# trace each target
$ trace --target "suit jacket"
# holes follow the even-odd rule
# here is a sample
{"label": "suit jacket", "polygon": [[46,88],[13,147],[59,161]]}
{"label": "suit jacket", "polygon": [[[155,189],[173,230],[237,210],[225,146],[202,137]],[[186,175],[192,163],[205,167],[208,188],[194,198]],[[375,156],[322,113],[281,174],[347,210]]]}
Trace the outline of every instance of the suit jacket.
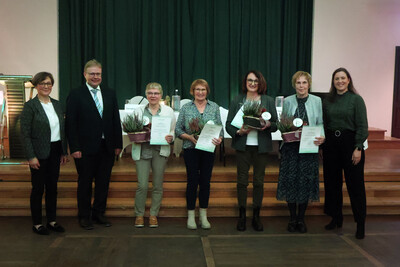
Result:
{"label": "suit jacket", "polygon": [[[28,160],[35,158],[42,159],[48,158],[50,153],[51,135],[51,131],[48,118],[37,96],[25,103],[21,116],[21,124],[22,140],[26,156]],[[62,145],[62,150],[64,155],[67,155],[67,144],[65,134],[64,113],[60,104],[57,100],[50,98],[59,120],[60,130],[60,134]]]}
{"label": "suit jacket", "polygon": [[[274,101],[270,96],[265,95],[261,95],[261,104],[271,115],[271,126],[267,128],[263,131],[258,131],[258,153],[264,153],[272,151],[272,141],[271,132],[275,132],[277,129],[276,120],[277,122],[277,114]],[[236,114],[242,106],[244,102],[246,97],[244,94],[240,94],[232,101],[229,110],[226,123],[226,130],[232,137],[232,147],[236,150],[241,151],[245,151],[246,147],[247,135],[239,136],[241,135],[236,134],[238,128],[234,127],[231,123]]]}
{"label": "suit jacket", "polygon": [[101,85],[101,91],[103,102],[103,117],[100,116],[94,101],[88,88],[86,85],[71,91],[67,99],[66,114],[66,131],[70,150],[70,154],[80,150],[83,155],[94,155],[101,149],[102,135],[104,135],[106,145],[108,153],[114,153],[115,148],[122,148],[122,132],[118,106],[115,92]]}

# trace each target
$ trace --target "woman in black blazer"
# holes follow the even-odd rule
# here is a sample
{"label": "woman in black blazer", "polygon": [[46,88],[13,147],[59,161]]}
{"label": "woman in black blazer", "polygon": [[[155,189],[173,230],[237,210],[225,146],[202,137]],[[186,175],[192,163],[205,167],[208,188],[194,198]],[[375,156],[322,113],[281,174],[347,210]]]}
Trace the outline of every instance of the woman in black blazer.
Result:
{"label": "woman in black blazer", "polygon": [[[41,72],[36,74],[32,80],[32,83],[37,90],[37,96],[25,103],[21,116],[21,129],[26,156],[28,160],[31,173],[31,178],[32,188],[30,201],[34,232],[41,235],[49,235],[48,229],[58,232],[64,232],[65,230],[61,225],[56,222],[57,184],[59,174],[60,164],[64,164],[67,160],[67,146],[65,137],[64,116],[60,103],[56,100],[50,97],[54,80],[52,74],[47,72]],[[45,196],[47,223],[46,228],[42,224],[42,199],[44,188],[46,192]]]}

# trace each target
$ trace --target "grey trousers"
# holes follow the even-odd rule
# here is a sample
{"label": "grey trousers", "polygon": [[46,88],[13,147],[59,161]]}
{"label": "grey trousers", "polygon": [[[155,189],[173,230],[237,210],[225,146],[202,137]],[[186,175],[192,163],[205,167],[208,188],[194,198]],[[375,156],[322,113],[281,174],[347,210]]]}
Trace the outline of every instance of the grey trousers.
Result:
{"label": "grey trousers", "polygon": [[246,152],[236,151],[237,163],[237,191],[238,203],[239,207],[246,208],[247,204],[247,189],[249,177],[249,170],[251,165],[253,165],[253,208],[261,208],[262,204],[264,189],[264,183],[265,169],[267,162],[267,153],[258,153],[258,146],[246,146]]}
{"label": "grey trousers", "polygon": [[160,208],[163,194],[163,184],[164,172],[167,160],[167,158],[159,155],[159,151],[153,150],[152,157],[151,159],[141,159],[136,162],[136,170],[138,178],[138,187],[136,192],[135,203],[135,212],[136,216],[144,216],[148,189],[150,168],[152,169],[152,199],[150,211],[150,215],[157,216]]}

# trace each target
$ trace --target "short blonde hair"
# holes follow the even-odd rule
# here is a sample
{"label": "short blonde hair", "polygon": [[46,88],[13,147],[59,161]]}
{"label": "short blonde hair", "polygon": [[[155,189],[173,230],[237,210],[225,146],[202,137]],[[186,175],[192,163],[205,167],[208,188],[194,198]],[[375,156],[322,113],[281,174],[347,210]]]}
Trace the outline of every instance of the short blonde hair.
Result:
{"label": "short blonde hair", "polygon": [[309,89],[310,89],[312,84],[312,80],[311,76],[308,72],[302,71],[297,71],[292,77],[292,84],[293,88],[296,88],[296,82],[300,77],[304,76],[306,79],[309,85]]}
{"label": "short blonde hair", "polygon": [[209,85],[206,80],[202,79],[196,79],[196,80],[192,82],[190,89],[190,93],[193,97],[194,95],[194,91],[196,86],[201,85],[205,87],[207,91],[207,96],[210,92],[210,88]]}
{"label": "short blonde hair", "polygon": [[84,67],[84,71],[85,73],[87,69],[94,66],[101,68],[102,68],[102,67],[101,63],[96,60],[97,59],[91,59],[93,60],[89,60],[85,65]]}
{"label": "short blonde hair", "polygon": [[147,95],[148,90],[153,89],[158,89],[162,97],[163,93],[163,92],[161,84],[154,82],[150,82],[152,83],[148,83],[146,86],[145,92]]}

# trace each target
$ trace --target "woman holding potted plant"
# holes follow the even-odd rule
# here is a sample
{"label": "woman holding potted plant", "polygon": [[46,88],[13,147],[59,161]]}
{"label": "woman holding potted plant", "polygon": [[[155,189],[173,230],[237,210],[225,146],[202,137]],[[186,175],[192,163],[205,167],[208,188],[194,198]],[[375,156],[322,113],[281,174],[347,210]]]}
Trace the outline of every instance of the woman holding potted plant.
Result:
{"label": "woman holding potted plant", "polygon": [[326,142],[323,149],[324,182],[325,188],[325,201],[324,210],[326,214],[332,217],[331,222],[325,226],[326,230],[330,230],[342,227],[343,221],[342,209],[343,203],[342,187],[343,181],[342,171],[344,171],[346,183],[354,218],[357,224],[357,229],[355,235],[357,239],[363,239],[365,235],[366,201],[366,197],[364,179],[364,166],[365,160],[364,147],[364,143],[368,136],[368,124],[366,107],[364,101],[355,89],[349,72],[344,68],[339,68],[334,71],[332,75],[331,86],[329,95],[324,102],[324,118],[326,130]]}
{"label": "woman holding potted plant", "polygon": [[[181,107],[175,131],[176,135],[183,140],[184,157],[187,174],[187,184],[186,195],[188,214],[187,229],[197,229],[195,218],[195,209],[198,187],[199,189],[199,223],[203,229],[210,229],[211,226],[207,218],[207,212],[210,190],[210,182],[214,161],[215,154],[201,150],[195,149],[197,138],[200,133],[204,123],[211,121],[216,124],[222,125],[220,114],[219,106],[206,98],[210,92],[210,88],[207,82],[202,79],[197,79],[191,84],[190,93],[195,99]],[[214,145],[218,145],[222,142],[223,134],[222,129],[219,138],[215,138],[211,141]]]}
{"label": "woman holding potted plant", "polygon": [[[231,103],[226,124],[226,130],[232,137],[232,147],[236,150],[237,164],[237,193],[239,209],[239,219],[237,225],[237,231],[244,231],[246,228],[246,213],[247,199],[248,173],[251,165],[253,165],[254,172],[253,183],[253,215],[252,226],[257,231],[263,231],[263,226],[259,217],[260,210],[262,205],[265,170],[267,159],[267,153],[272,150],[272,143],[271,132],[275,132],[277,129],[276,123],[277,119],[277,114],[273,98],[266,95],[266,91],[267,87],[265,79],[259,71],[252,70],[246,74],[242,84],[242,94],[238,95]],[[252,128],[245,124],[240,125],[232,122],[238,113],[245,116],[260,116],[262,112],[269,112],[269,120],[261,120],[257,118],[261,123]],[[246,110],[249,110],[248,114]]]}
{"label": "woman holding potted plant", "polygon": [[[138,186],[135,199],[135,216],[136,214],[135,227],[139,228],[144,227],[144,220],[145,206],[147,195],[150,169],[152,169],[152,183],[153,187],[149,221],[149,227],[158,227],[158,222],[157,217],[161,204],[163,192],[163,179],[165,167],[170,153],[170,145],[150,145],[149,140],[145,142],[135,143],[132,144],[132,157],[136,164],[136,169],[138,180]],[[147,84],[145,92],[146,97],[149,102],[145,107],[141,107],[135,115],[143,120],[147,117],[150,124],[153,117],[158,116],[170,118],[171,119],[169,134],[164,137],[168,144],[173,142],[176,122],[174,112],[170,107],[159,104],[163,94],[162,86],[155,82]]]}
{"label": "woman holding potted plant", "polygon": [[[287,228],[289,232],[293,232],[298,231],[302,233],[308,232],[304,219],[308,201],[319,201],[319,168],[318,153],[299,153],[299,139],[285,139],[281,151],[281,159],[277,192],[277,200],[286,200],[290,214],[290,220]],[[302,128],[303,125],[320,126],[323,133],[322,102],[320,98],[308,93],[312,83],[310,74],[303,71],[297,71],[292,78],[292,85],[297,93],[286,98],[285,97],[281,119],[278,125],[278,129],[284,134],[284,124],[289,125],[289,130],[296,124],[296,129]],[[321,145],[324,141],[324,135],[315,139],[314,144]]]}

